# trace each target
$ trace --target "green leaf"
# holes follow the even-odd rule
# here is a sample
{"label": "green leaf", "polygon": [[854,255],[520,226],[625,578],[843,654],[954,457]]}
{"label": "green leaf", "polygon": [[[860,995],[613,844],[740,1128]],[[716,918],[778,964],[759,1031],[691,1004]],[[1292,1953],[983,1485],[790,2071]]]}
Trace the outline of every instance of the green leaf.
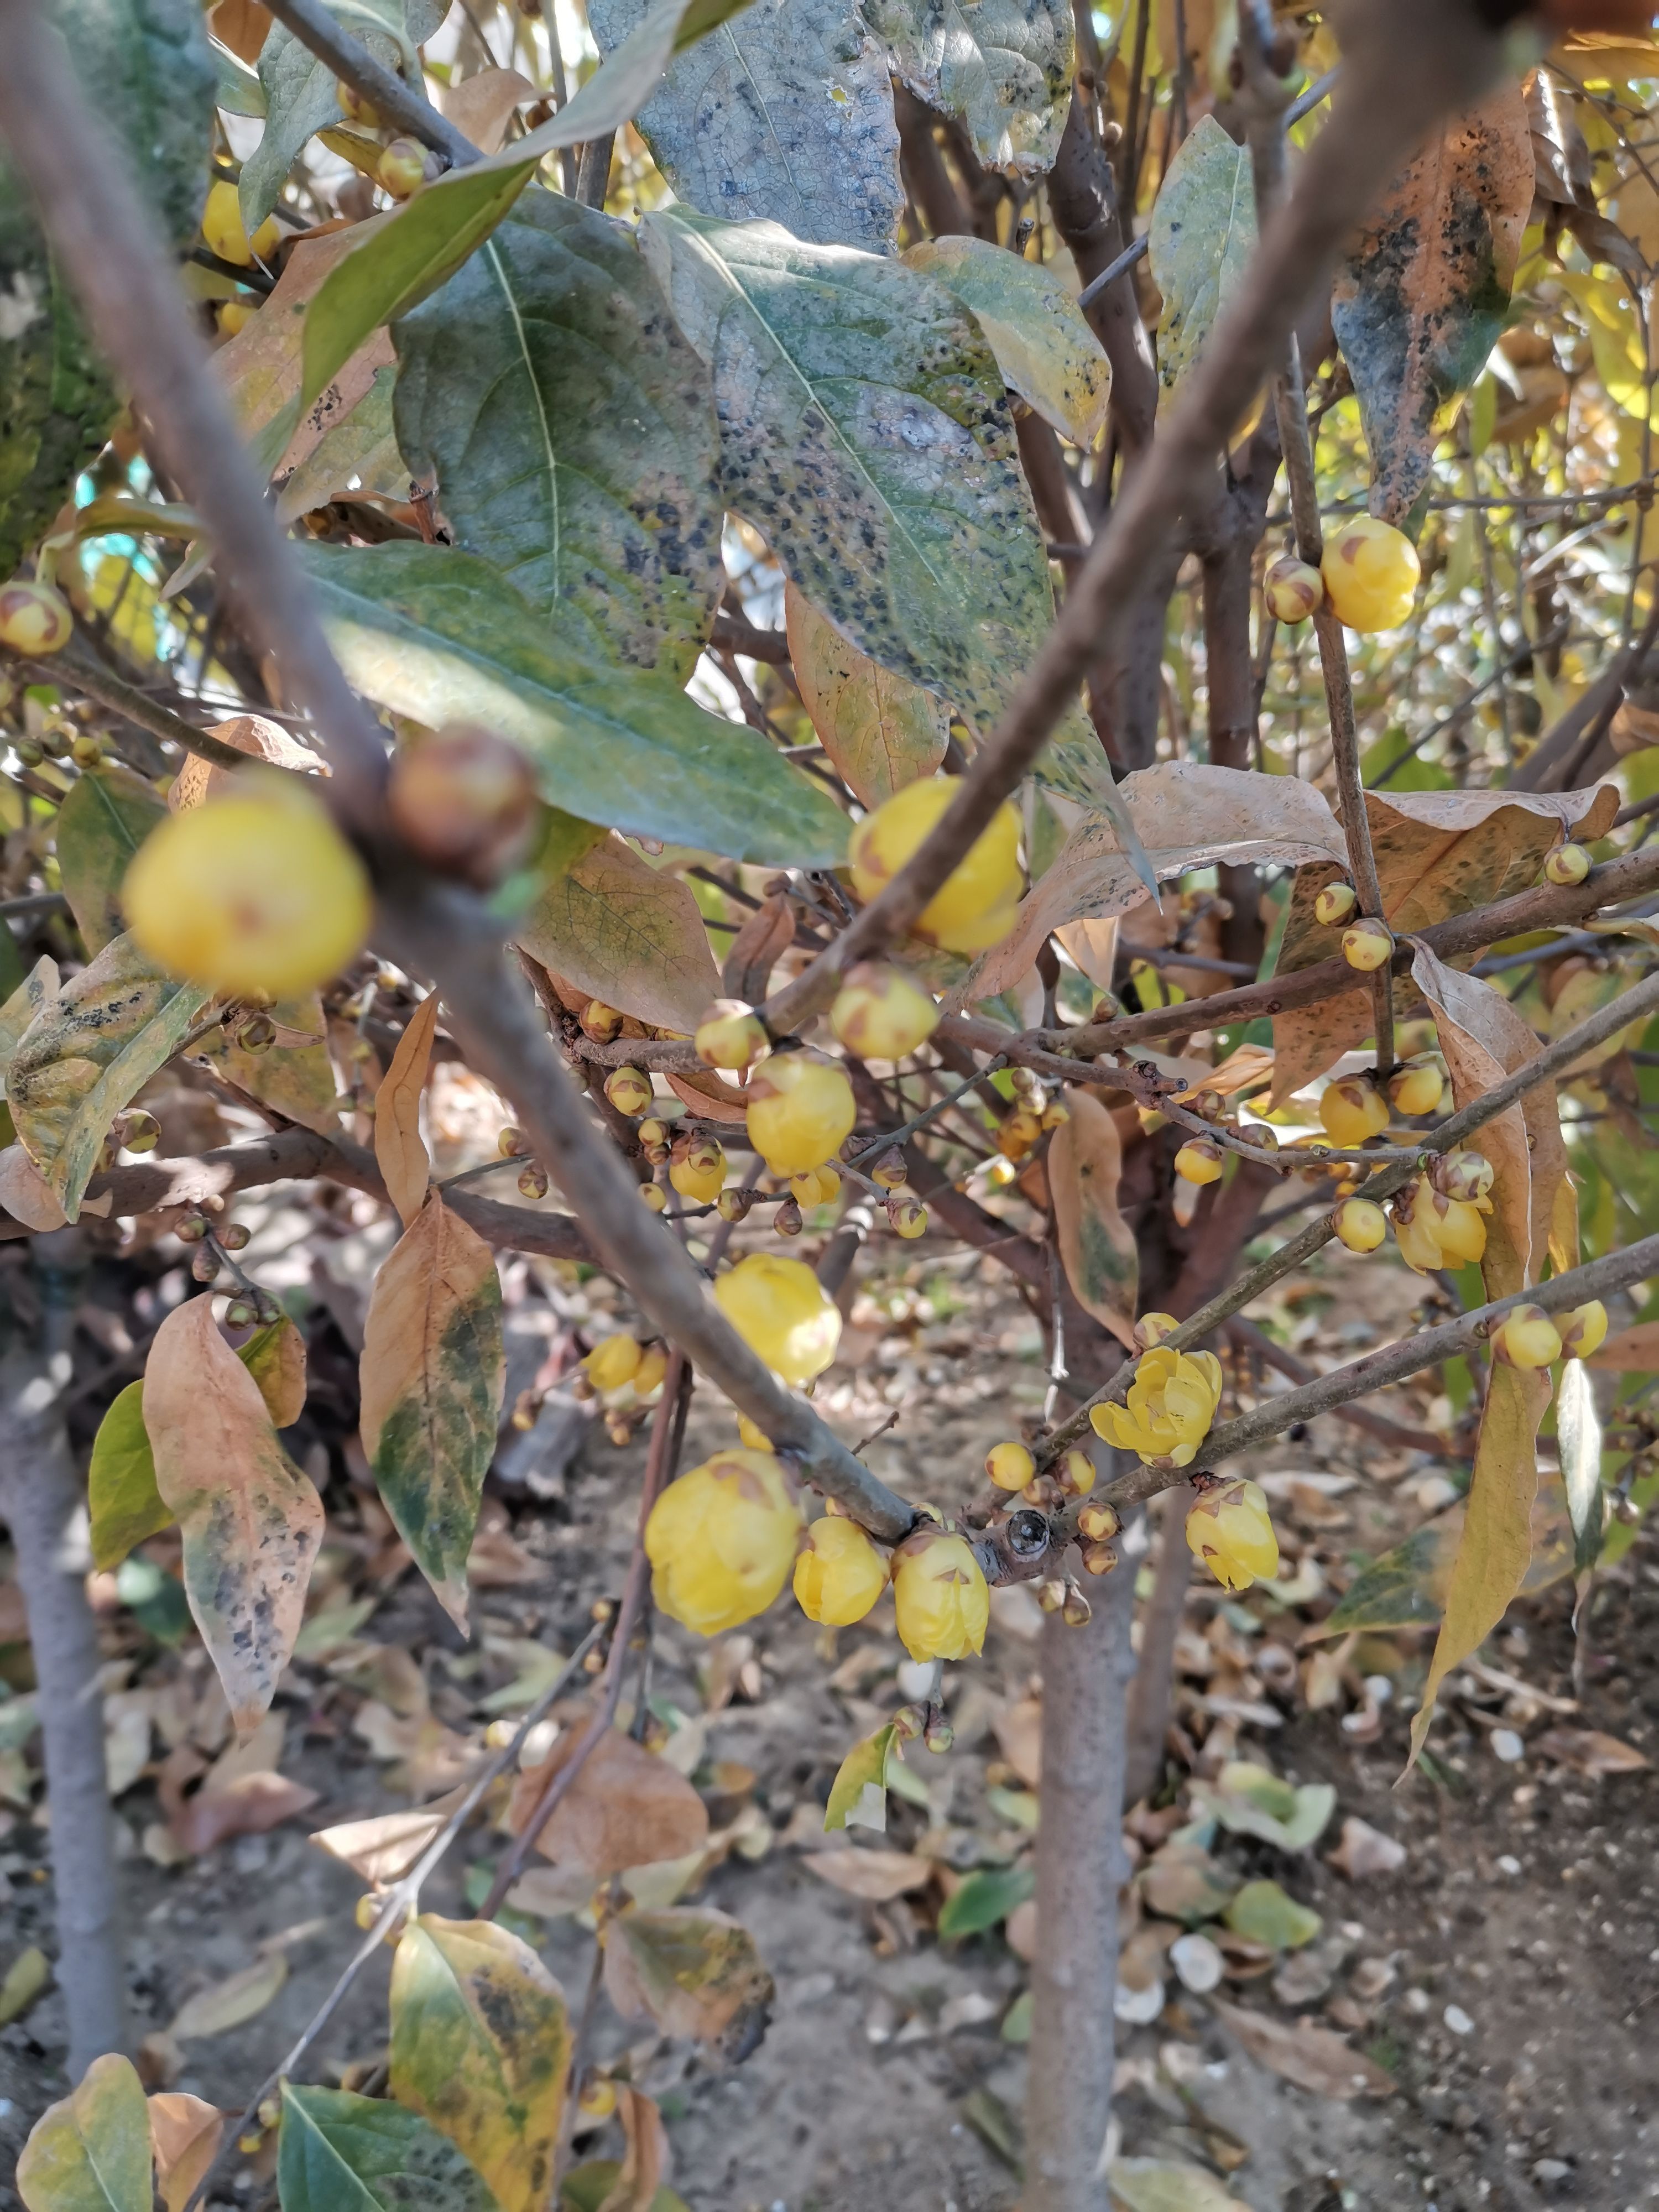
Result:
{"label": "green leaf", "polygon": [[404,544],[357,549],[307,546],[301,556],[319,592],[330,637],[354,685],[386,705],[431,726],[455,718],[480,721],[521,745],[535,763],[543,795],[564,811],[611,828],[775,866],[829,866],[844,859],[848,825],[831,800],[753,732],[703,711],[665,679],[639,672],[595,667],[557,650],[543,621],[484,561],[448,549]]}
{"label": "green leaf", "polygon": [[[584,2161],[564,2178],[562,2192],[562,2212],[600,2212],[623,2171],[620,2161],[605,2159]],[[650,2212],[690,2212],[684,2199],[666,2186],[658,2188],[651,2202]]]}
{"label": "green leaf", "polygon": [[409,1927],[398,1945],[391,1989],[391,2087],[399,2104],[420,2113],[465,2154],[492,2189],[502,2212],[542,2212],[549,2197],[559,2139],[570,2051],[570,2028],[563,1992],[532,1949],[517,1936],[486,1921],[456,1922],[423,1914]]}
{"label": "green leaf", "polygon": [[1165,303],[1157,337],[1160,378],[1166,390],[1173,392],[1196,362],[1209,331],[1243,275],[1256,241],[1256,225],[1250,151],[1232,140],[1212,115],[1201,117],[1171,161],[1153,210],[1149,235],[1149,266]]}
{"label": "green leaf", "polygon": [[283,526],[343,495],[405,499],[410,471],[398,448],[393,422],[395,369],[388,363],[376,370],[368,389],[344,416],[332,422],[315,447],[283,479],[277,502],[277,520]]}
{"label": "green leaf", "polygon": [[98,1571],[112,1571],[139,1544],[172,1522],[175,1516],[161,1500],[156,1486],[154,1458],[143,1417],[143,1379],[125,1386],[106,1413],[94,1437],[88,1473],[88,1498],[93,1565]]}
{"label": "green leaf", "polygon": [[[637,126],[678,198],[707,215],[774,219],[802,240],[884,252],[892,248],[903,203],[891,90],[882,42],[860,21],[854,0],[761,0],[669,67],[662,86],[637,113]],[[603,52],[617,48],[645,19],[644,0],[593,0],[589,21]]]}
{"label": "green leaf", "polygon": [[16,2165],[15,2183],[27,2212],[150,2212],[152,2154],[149,2111],[141,2081],[131,2061],[117,2053],[95,2057],[70,2097],[48,2107],[33,2129]]}
{"label": "green leaf", "polygon": [[36,1016],[18,1042],[7,1079],[7,1096],[19,1138],[72,1223],[113,1118],[178,1050],[211,994],[172,978],[143,954],[129,934],[112,941]]}
{"label": "green leaf", "polygon": [[1034,1894],[1035,1873],[1027,1867],[977,1869],[967,1875],[945,1903],[939,1916],[938,1932],[941,1939],[961,1938],[981,1933],[1001,1923],[1015,1907]]}
{"label": "green leaf", "polygon": [[621,839],[611,835],[548,882],[514,931],[515,941],[543,964],[627,1016],[683,1034],[691,1034],[720,991],[720,980],[696,901],[685,882],[650,865]]}
{"label": "green leaf", "polygon": [[123,928],[118,893],[128,866],[145,836],[167,817],[167,805],[149,783],[118,761],[106,761],[84,772],[69,791],[59,810],[56,828],[56,851],[63,887],[90,956],[100,952]]}
{"label": "green leaf", "polygon": [[991,348],[1006,382],[1075,446],[1091,447],[1104,424],[1111,388],[1111,369],[1104,350],[1073,295],[1048,269],[980,238],[949,235],[914,245],[902,256],[906,264],[934,276],[970,310]]}
{"label": "green leaf", "polygon": [[[265,128],[259,142],[243,165],[239,183],[243,223],[251,236],[276,205],[295,159],[314,132],[341,121],[335,73],[281,22],[273,22],[259,57],[257,72],[266,99]],[[357,8],[372,13],[419,46],[438,29],[446,11],[442,0],[356,0]],[[396,38],[366,24],[360,12],[339,19],[384,66],[398,69],[399,50]]]}
{"label": "green leaf", "polygon": [[1053,167],[1071,100],[1074,53],[1073,18],[1066,0],[861,0],[865,19],[890,47],[895,71],[927,105],[965,122],[980,162],[1014,174],[1034,178]]}
{"label": "green leaf", "polygon": [[1589,1372],[1582,1360],[1570,1358],[1563,1364],[1556,1401],[1556,1433],[1567,1507],[1575,1537],[1575,1566],[1581,1573],[1594,1565],[1601,1544],[1603,1517],[1601,1488],[1602,1428]]}
{"label": "green leaf", "polygon": [[1277,1949],[1301,1948],[1319,1935],[1323,1924],[1319,1915],[1291,1898],[1279,1884],[1270,1880],[1257,1880],[1242,1887],[1228,1906],[1224,1918],[1234,1933]]}
{"label": "green leaf", "polygon": [[1372,463],[1371,512],[1398,524],[1413,507],[1429,478],[1436,441],[1487,361],[1507,315],[1522,236],[1534,196],[1534,155],[1526,105],[1518,84],[1510,81],[1423,148],[1375,203],[1335,282],[1332,301],[1334,327],[1352,377]]}
{"label": "green leaf", "polygon": [[391,1251],[375,1280],[366,1321],[361,1368],[361,1438],[386,1504],[412,1555],[451,1617],[465,1630],[467,1610],[466,1564],[476,1526],[483,1479],[494,1453],[505,1381],[501,1287],[492,1250],[434,1194]]}
{"label": "green leaf", "polygon": [[268,100],[257,71],[215,40],[210,49],[216,73],[215,104],[222,112],[263,120],[268,111]]}
{"label": "green leaf", "polygon": [[276,2179],[283,2212],[497,2212],[495,2201],[483,2179],[456,2148],[418,2115],[393,2101],[283,2081]]}
{"label": "green leaf", "polygon": [[392,331],[398,357],[395,416],[399,447],[415,476],[438,484],[440,506],[459,547],[489,559],[532,605],[551,615],[562,643],[591,660],[659,669],[683,683],[694,667],[725,580],[720,556],[722,506],[715,474],[717,441],[707,370],[678,332],[629,228],[574,201],[532,189],[461,270]]}
{"label": "green leaf", "polygon": [[831,1787],[823,1824],[826,1832],[854,1826],[886,1832],[886,1790],[896,1741],[896,1731],[890,1723],[857,1743],[842,1760]]}
{"label": "green leaf", "polygon": [[334,1103],[339,1090],[326,1042],[326,1026],[319,995],[313,992],[304,998],[277,1001],[265,1011],[279,1033],[276,1043],[256,1052],[238,1044],[236,1033],[221,1027],[201,1042],[199,1055],[240,1089],[290,1120],[325,1134],[337,1131],[339,1117]]}

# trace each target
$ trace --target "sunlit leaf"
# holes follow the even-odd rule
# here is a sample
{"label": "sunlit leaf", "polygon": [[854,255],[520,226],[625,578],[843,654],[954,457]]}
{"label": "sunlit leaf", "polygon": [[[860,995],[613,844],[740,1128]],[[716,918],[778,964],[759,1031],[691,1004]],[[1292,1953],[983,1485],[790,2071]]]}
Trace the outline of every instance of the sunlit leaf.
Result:
{"label": "sunlit leaf", "polygon": [[975,236],[952,236],[921,241],[906,251],[904,261],[944,283],[971,312],[988,342],[1006,382],[1075,446],[1092,446],[1105,422],[1111,387],[1111,368],[1104,349],[1069,291],[1048,269]]}
{"label": "sunlit leaf", "polygon": [[417,2114],[393,2101],[283,2081],[276,2178],[283,2212],[497,2212],[496,2202],[483,2179],[455,2147]]}
{"label": "sunlit leaf", "polygon": [[864,18],[889,46],[896,74],[928,106],[962,120],[981,163],[1017,175],[1038,176],[1053,166],[1071,97],[1074,36],[1072,13],[1061,0],[1034,0],[1024,5],[997,0],[861,0]]}
{"label": "sunlit leaf", "polygon": [[886,1791],[896,1746],[896,1730],[890,1723],[854,1745],[842,1762],[832,1784],[825,1813],[824,1827],[827,1832],[856,1826],[884,1834],[886,1828]]}
{"label": "sunlit leaf", "polygon": [[1601,1547],[1603,1521],[1601,1480],[1602,1428],[1589,1376],[1583,1361],[1570,1358],[1563,1364],[1556,1401],[1556,1432],[1565,1492],[1575,1540],[1575,1564],[1580,1573],[1594,1564]]}
{"label": "sunlit leaf", "polygon": [[545,966],[628,1016],[684,1034],[692,1033],[720,990],[720,980],[696,903],[688,886],[675,875],[653,868],[614,834],[592,848],[546,883],[514,931],[516,941]]}
{"label": "sunlit leaf", "polygon": [[166,817],[166,803],[149,784],[118,761],[105,761],[82,773],[68,793],[57,817],[55,846],[63,886],[89,955],[99,953],[123,929],[118,892],[127,868],[146,836]]}
{"label": "sunlit leaf", "polygon": [[1172,159],[1154,205],[1149,234],[1149,266],[1165,304],[1158,332],[1158,373],[1167,392],[1175,392],[1196,362],[1210,331],[1243,276],[1256,241],[1256,219],[1249,145],[1235,143],[1212,114],[1200,118]]}
{"label": "sunlit leaf", "polygon": [[204,2100],[186,2093],[171,2092],[152,2094],[148,2100],[158,2191],[166,2212],[185,2212],[185,2207],[216,2154],[225,2124],[225,2115]]}
{"label": "sunlit leaf", "polygon": [[150,2123],[142,2084],[131,2062],[117,2053],[95,2057],[70,2097],[49,2106],[33,2129],[16,2164],[15,2183],[27,2212],[152,2212]]}

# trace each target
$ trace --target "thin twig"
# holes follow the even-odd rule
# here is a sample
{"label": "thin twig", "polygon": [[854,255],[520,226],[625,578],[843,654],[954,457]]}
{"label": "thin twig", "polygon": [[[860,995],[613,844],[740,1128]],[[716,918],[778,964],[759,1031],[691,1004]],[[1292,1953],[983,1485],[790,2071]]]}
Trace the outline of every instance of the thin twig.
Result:
{"label": "thin twig", "polygon": [[452,167],[465,167],[483,158],[481,151],[428,101],[418,88],[378,61],[361,40],[344,29],[318,0],[269,0],[270,12],[342,80],[369,102],[385,119],[447,159]]}

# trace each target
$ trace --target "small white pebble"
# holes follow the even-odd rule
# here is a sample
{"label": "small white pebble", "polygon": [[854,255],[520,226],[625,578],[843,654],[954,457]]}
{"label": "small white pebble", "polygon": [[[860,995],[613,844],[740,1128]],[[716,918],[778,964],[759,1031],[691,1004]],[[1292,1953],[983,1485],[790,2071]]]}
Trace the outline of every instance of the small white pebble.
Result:
{"label": "small white pebble", "polygon": [[1169,1956],[1183,1986],[1193,1994],[1206,1994],[1218,1986],[1225,1968],[1222,1954],[1210,1939],[1200,1934],[1188,1934],[1171,1944]]}
{"label": "small white pebble", "polygon": [[1456,2005],[1449,2005],[1445,2008],[1443,2017],[1444,2024],[1450,2032],[1461,2037],[1468,2035],[1474,2032],[1474,2023],[1469,2015]]}
{"label": "small white pebble", "polygon": [[908,1700],[924,1698],[935,1692],[939,1672],[936,1662],[907,1660],[900,1662],[896,1671],[896,1684],[902,1696]]}
{"label": "small white pebble", "polygon": [[1394,1695],[1394,1686],[1389,1678],[1381,1674],[1373,1674],[1364,1678],[1363,1687],[1372,1703],[1379,1706],[1387,1705]]}
{"label": "small white pebble", "polygon": [[1500,1729],[1493,1731],[1490,1739],[1492,1751],[1497,1759],[1506,1764],[1515,1764],[1525,1756],[1525,1742],[1516,1731],[1506,1729]]}
{"label": "small white pebble", "polygon": [[1522,1870],[1520,1861],[1510,1853],[1499,1856],[1496,1863],[1499,1870],[1506,1875],[1512,1877],[1519,1876]]}

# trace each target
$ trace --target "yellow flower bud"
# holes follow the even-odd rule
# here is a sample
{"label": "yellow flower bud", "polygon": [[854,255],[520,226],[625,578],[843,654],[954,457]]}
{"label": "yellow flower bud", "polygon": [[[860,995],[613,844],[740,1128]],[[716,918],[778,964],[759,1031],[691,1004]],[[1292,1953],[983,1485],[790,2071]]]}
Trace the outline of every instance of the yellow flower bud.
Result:
{"label": "yellow flower bud", "polygon": [[605,1394],[621,1388],[635,1379],[642,1361],[642,1347],[636,1340],[625,1333],[608,1337],[588,1352],[580,1364],[595,1389]]}
{"label": "yellow flower bud", "polygon": [[55,588],[45,583],[22,577],[15,577],[0,588],[0,644],[29,657],[53,653],[67,644],[74,627],[70,606]]}
{"label": "yellow flower bud", "polygon": [[1372,1082],[1361,1077],[1350,1077],[1328,1084],[1321,1097],[1319,1109],[1322,1124],[1334,1144],[1344,1149],[1357,1148],[1387,1127],[1390,1116],[1388,1103]]}
{"label": "yellow flower bud", "polygon": [[1322,602],[1326,592],[1320,571],[1291,555],[1276,559],[1267,568],[1264,578],[1264,599],[1269,612],[1279,622],[1292,625],[1306,621]]}
{"label": "yellow flower bud", "polygon": [[718,1142],[710,1138],[692,1139],[682,1155],[671,1164],[668,1178],[676,1190],[696,1201],[710,1205],[718,1198],[724,1187],[726,1168],[726,1155]]}
{"label": "yellow flower bud", "polygon": [[1133,1332],[1136,1346],[1144,1351],[1167,1340],[1181,1326],[1176,1317],[1167,1313],[1154,1311],[1140,1316]]}
{"label": "yellow flower bud", "polygon": [[1391,959],[1395,948],[1395,939],[1383,923],[1376,918],[1362,917],[1344,930],[1341,940],[1342,957],[1353,969],[1369,973],[1382,968]]}
{"label": "yellow flower bud", "polygon": [[985,1457],[985,1471],[994,1486],[1005,1491],[1014,1492],[1024,1488],[1035,1474],[1035,1460],[1028,1447],[1016,1441],[1006,1441],[995,1445]]}
{"label": "yellow flower bud", "polygon": [[[1005,800],[991,823],[923,911],[915,926],[916,933],[947,950],[966,954],[981,951],[1000,940],[1012,927],[1022,885],[1018,852],[1019,822],[1015,808]],[[849,860],[854,889],[866,903],[873,899],[927,841],[962,787],[958,777],[924,778],[903,787],[856,826],[850,842]]]}
{"label": "yellow flower bud", "polygon": [[1189,1550],[1209,1567],[1216,1580],[1230,1591],[1246,1590],[1256,1578],[1275,1578],[1279,1570],[1279,1552],[1264,1492],[1256,1482],[1238,1479],[1203,1492],[1189,1510],[1185,1525]]}
{"label": "yellow flower bud", "polygon": [[1472,1151],[1458,1151],[1442,1156],[1432,1162],[1428,1176],[1432,1187],[1446,1197],[1479,1204],[1489,1198],[1496,1177],[1492,1164],[1485,1156]]}
{"label": "yellow flower bud", "polygon": [[240,267],[248,267],[257,258],[266,259],[276,246],[281,229],[274,216],[265,218],[250,239],[241,218],[238,185],[223,179],[211,185],[206,197],[201,224],[203,238],[211,251],[221,259]]}
{"label": "yellow flower bud", "polygon": [[1070,1109],[1060,1100],[1054,1100],[1044,1108],[1042,1116],[1042,1127],[1046,1131],[1051,1131],[1065,1125],[1071,1119]]}
{"label": "yellow flower bud", "polygon": [[750,1348],[787,1382],[799,1388],[821,1373],[832,1364],[841,1335],[842,1316],[810,1267],[798,1260],[764,1252],[748,1255],[714,1283],[714,1297],[723,1314]]}
{"label": "yellow flower bud", "polygon": [[1337,1237],[1350,1250],[1362,1255],[1376,1250],[1383,1243],[1387,1231],[1387,1220],[1382,1208],[1372,1201],[1351,1197],[1337,1208],[1332,1218]]}
{"label": "yellow flower bud", "polygon": [[981,1650],[988,1620],[988,1589],[977,1560],[964,1537],[929,1528],[919,1530],[905,1540],[894,1554],[892,1570],[898,1633],[911,1658],[921,1661],[936,1658],[954,1661]]}
{"label": "yellow flower bud", "polygon": [[915,1051],[937,1027],[940,1012],[931,996],[896,968],[877,963],[860,963],[848,972],[830,1009],[830,1024],[839,1042],[860,1058],[896,1061]]}
{"label": "yellow flower bud", "polygon": [[908,1190],[897,1190],[890,1193],[885,1202],[885,1209],[891,1226],[901,1239],[917,1240],[926,1232],[929,1219],[927,1209]]}
{"label": "yellow flower bud", "polygon": [[1042,1118],[1028,1108],[1019,1107],[1005,1117],[999,1127],[995,1139],[998,1151],[1004,1158],[1015,1161],[1023,1158],[1038,1141],[1042,1132]]}
{"label": "yellow flower bud", "polygon": [[1438,1228],[1426,1198],[1425,1180],[1421,1179],[1397,1199],[1389,1210],[1399,1250],[1407,1265],[1415,1272],[1426,1274],[1438,1269],[1444,1262],[1437,1231]]}
{"label": "yellow flower bud", "polygon": [[734,1627],[763,1612],[779,1595],[793,1568],[801,1527],[801,1515],[775,1455],[744,1449],[726,1449],[670,1484],[653,1505],[645,1530],[645,1548],[653,1568],[653,1596],[660,1611],[706,1637]]}
{"label": "yellow flower bud", "polygon": [[1341,623],[1356,632],[1370,633],[1399,628],[1408,618],[1420,575],[1420,563],[1412,542],[1397,528],[1372,516],[1355,518],[1327,541],[1321,566],[1327,599]]}
{"label": "yellow flower bud", "polygon": [[620,1011],[595,998],[589,1001],[579,1018],[580,1026],[585,1035],[596,1042],[605,1043],[613,1040],[620,1031],[623,1018]]}
{"label": "yellow flower bud", "polygon": [[615,2111],[617,2100],[617,2090],[612,2081],[605,2076],[598,2075],[590,2078],[583,2085],[578,2101],[580,2111],[586,2119],[597,2123],[609,2118]]}
{"label": "yellow flower bud", "polygon": [[1120,1533],[1121,1524],[1120,1516],[1111,1505],[1103,1501],[1085,1504],[1079,1512],[1077,1524],[1080,1536],[1090,1541],[1109,1541]]}
{"label": "yellow flower bud", "polygon": [[903,1158],[896,1147],[879,1157],[868,1172],[872,1180],[882,1189],[890,1191],[901,1188],[906,1182],[908,1171]]}
{"label": "yellow flower bud", "polygon": [[1111,1572],[1119,1564],[1119,1557],[1111,1542],[1101,1540],[1085,1543],[1081,1548],[1081,1559],[1085,1571],[1092,1576],[1100,1576]]}
{"label": "yellow flower bud", "polygon": [[1433,1234],[1445,1255],[1460,1265],[1475,1265],[1484,1256],[1486,1243],[1486,1225],[1480,1211],[1472,1204],[1444,1197],[1431,1190],[1427,1196],[1431,1215]]}
{"label": "yellow flower bud", "polygon": [[665,1375],[668,1360],[667,1348],[659,1341],[643,1348],[637,1365],[630,1380],[636,1398],[643,1400],[659,1389]]}
{"label": "yellow flower bud", "polygon": [[606,1079],[604,1087],[606,1097],[617,1112],[630,1118],[644,1115],[652,1103],[653,1094],[650,1079],[636,1066],[625,1066],[612,1071]]}
{"label": "yellow flower bud", "polygon": [[1085,1496],[1092,1487],[1097,1475],[1091,1455],[1083,1448],[1073,1448],[1065,1454],[1054,1472],[1062,1487],[1074,1496]]}
{"label": "yellow flower bud", "polygon": [[1593,865],[1590,853],[1582,845],[1568,842],[1556,847],[1546,856],[1541,874],[1546,883],[1562,887],[1573,886],[1583,882]]}
{"label": "yellow flower bud", "polygon": [[1431,1114],[1438,1106],[1445,1082],[1444,1069],[1437,1056],[1425,1056],[1411,1061],[1394,1073],[1388,1083],[1388,1095],[1396,1111],[1408,1117]]}
{"label": "yellow flower bud", "polygon": [[641,1200],[647,1210],[659,1213],[664,1212],[666,1206],[666,1197],[660,1187],[653,1182],[648,1182],[640,1186]]}
{"label": "yellow flower bud", "polygon": [[1200,1186],[1218,1181],[1223,1173],[1224,1156],[1220,1148],[1209,1139],[1193,1138],[1182,1144],[1174,1163],[1176,1173],[1188,1182]]}
{"label": "yellow flower bud", "polygon": [[1358,903],[1357,893],[1350,883],[1339,880],[1324,886],[1316,896],[1314,909],[1316,921],[1323,926],[1333,927],[1346,923],[1355,913]]}
{"label": "yellow flower bud", "polygon": [[1600,1349],[1607,1334],[1608,1319],[1605,1306],[1601,1300],[1593,1300],[1555,1317],[1564,1354],[1573,1358],[1586,1359]]}
{"label": "yellow flower bud", "polygon": [[1522,1371],[1540,1369],[1552,1364],[1563,1352],[1562,1339],[1553,1320],[1537,1304],[1528,1304],[1514,1307],[1492,1333],[1489,1343],[1495,1359]]}
{"label": "yellow flower bud", "polygon": [[407,137],[394,137],[380,152],[376,172],[378,181],[392,198],[400,201],[409,199],[432,175],[439,173],[435,161],[416,139]]}
{"label": "yellow flower bud", "polygon": [[746,1120],[748,1136],[775,1176],[785,1176],[819,1167],[835,1154],[853,1127],[857,1115],[851,1085],[842,1066],[812,1054],[802,1052],[774,1055],[750,1079]]}
{"label": "yellow flower bud", "polygon": [[1191,1464],[1212,1425],[1222,1391],[1223,1377],[1218,1360],[1210,1352],[1186,1353],[1158,1344],[1141,1357],[1127,1393],[1127,1406],[1104,1404],[1091,1407],[1090,1419],[1097,1434],[1118,1449],[1133,1451],[1145,1462],[1167,1458],[1181,1468]]}
{"label": "yellow flower bud", "polygon": [[837,1626],[852,1625],[867,1614],[885,1589],[888,1577],[886,1559],[856,1521],[828,1516],[808,1527],[805,1547],[797,1558],[793,1575],[793,1591],[805,1613],[814,1622]]}
{"label": "yellow flower bud", "polygon": [[758,1063],[771,1052],[771,1042],[762,1019],[744,1000],[723,998],[714,1002],[696,1030],[694,1042],[698,1057],[706,1065],[740,1073]]}
{"label": "yellow flower bud", "polygon": [[840,1191],[841,1176],[832,1164],[826,1163],[823,1166],[790,1176],[791,1194],[803,1209],[832,1202]]}
{"label": "yellow flower bud", "polygon": [[740,1442],[747,1449],[769,1453],[775,1450],[772,1442],[757,1425],[745,1416],[739,1414],[738,1423]]}

